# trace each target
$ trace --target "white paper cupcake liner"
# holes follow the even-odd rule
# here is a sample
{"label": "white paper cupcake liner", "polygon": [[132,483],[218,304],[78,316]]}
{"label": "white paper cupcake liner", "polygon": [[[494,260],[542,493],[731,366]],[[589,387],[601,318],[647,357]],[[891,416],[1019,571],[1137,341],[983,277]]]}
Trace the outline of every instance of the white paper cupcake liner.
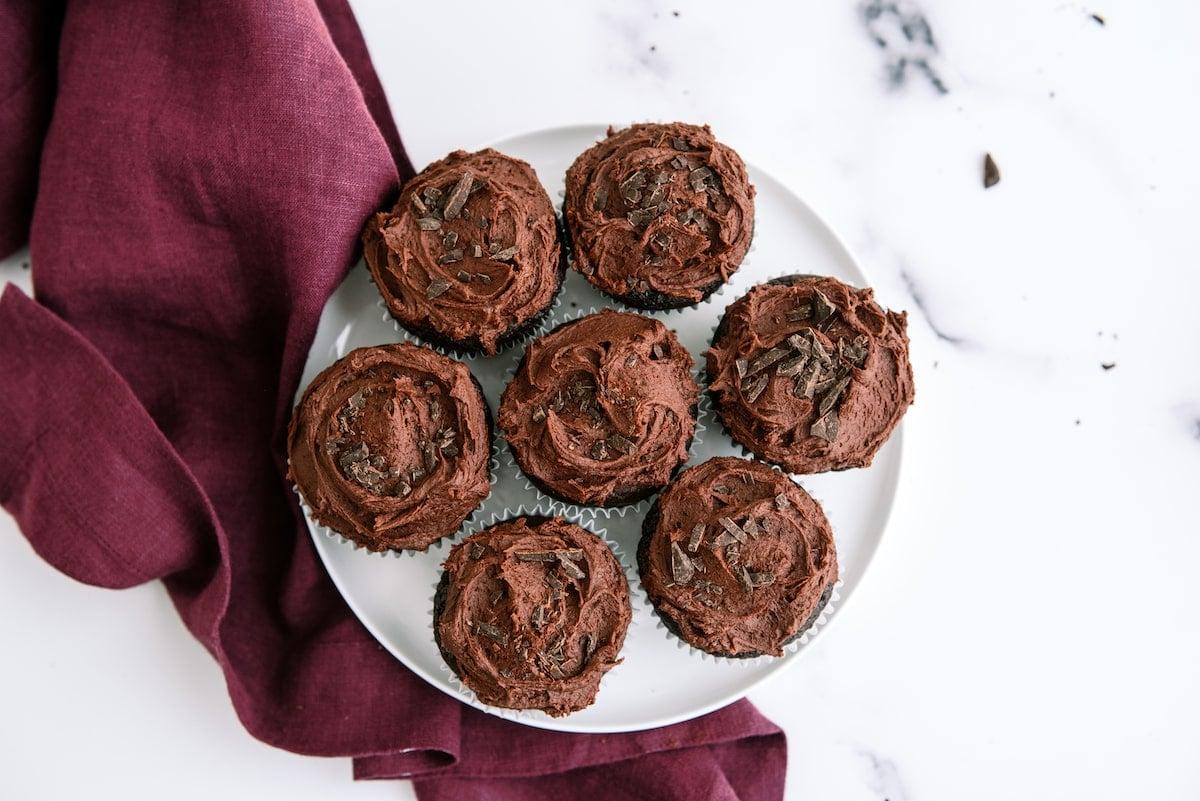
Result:
{"label": "white paper cupcake liner", "polygon": [[[534,494],[538,503],[556,503],[573,514],[588,515],[595,517],[602,516],[607,519],[625,517],[632,514],[643,516],[655,494],[634,503],[621,506],[592,506],[569,501],[550,495],[537,486],[522,469],[505,440],[504,445],[505,458],[501,460],[502,466],[508,468],[509,474],[521,482],[527,491]],[[702,411],[706,403],[701,365],[692,353],[694,365],[693,378],[700,392],[697,403],[694,432],[688,450],[688,456],[680,469],[694,462],[705,437],[707,417]],[[548,318],[545,334],[561,325],[597,313],[602,309],[592,306],[587,308],[581,307]],[[505,373],[505,387],[511,382],[523,358],[523,353],[522,358],[515,361]],[[498,437],[504,441],[503,432],[498,432]],[[635,310],[628,310],[632,313],[642,313]]]}
{"label": "white paper cupcake liner", "polygon": [[[626,630],[625,642],[643,615],[645,599],[634,592],[635,585],[630,579],[630,558],[616,541],[608,537],[606,529],[597,526],[595,518],[569,513],[558,501],[504,509],[494,512],[486,518],[479,516],[452,537],[444,538],[435,545],[438,550],[444,552],[442,558],[448,555],[451,548],[473,534],[509,519],[526,516],[560,517],[581,527],[599,537],[615,555],[629,583],[631,612],[630,624]],[[473,690],[466,686],[455,672],[442,659],[438,667],[457,694],[466,702],[485,707],[490,713],[513,721],[527,721],[534,718],[549,719],[549,714],[537,709],[515,709],[490,705],[480,700]],[[443,573],[439,571],[428,598],[429,616],[428,629],[430,640],[434,640],[435,621],[432,612],[438,587]],[[601,676],[596,697],[598,702],[612,673],[626,667],[627,662],[623,661]],[[624,646],[618,656],[625,660]]]}

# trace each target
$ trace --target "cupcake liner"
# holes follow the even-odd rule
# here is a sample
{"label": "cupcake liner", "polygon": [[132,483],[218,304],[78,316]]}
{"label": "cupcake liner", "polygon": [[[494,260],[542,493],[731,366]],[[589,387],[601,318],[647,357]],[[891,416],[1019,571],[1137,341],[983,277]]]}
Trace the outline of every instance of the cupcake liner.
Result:
{"label": "cupcake liner", "polygon": [[[442,552],[444,558],[452,547],[471,535],[511,518],[526,516],[560,517],[581,527],[599,537],[615,555],[630,586],[631,619],[626,632],[626,643],[630,633],[637,625],[644,612],[644,595],[640,598],[634,594],[634,582],[630,581],[630,566],[633,561],[616,541],[608,537],[606,528],[597,527],[595,518],[570,514],[558,501],[513,507],[506,507],[487,516],[480,516],[464,526],[452,537],[444,538],[430,548]],[[473,690],[467,687],[443,659],[438,666],[448,683],[465,702],[484,708],[490,713],[503,718],[520,722],[532,719],[553,719],[540,709],[515,709],[490,705],[480,700]],[[627,664],[623,661],[601,676],[597,692],[598,701],[612,673],[621,669]],[[427,607],[432,611],[442,574],[440,570],[430,590]],[[436,621],[431,612],[428,623],[429,638],[433,640]],[[620,657],[625,657],[623,645]]]}
{"label": "cupcake liner", "polygon": [[[292,489],[305,516],[313,528],[327,538],[368,556],[384,558],[389,557],[413,557],[419,554],[424,554],[437,548],[441,543],[457,538],[465,528],[471,525],[479,516],[495,492],[501,471],[501,462],[494,446],[489,459],[489,495],[476,506],[455,532],[449,533],[422,550],[412,549],[373,551],[333,529],[317,521],[310,506],[298,487],[293,482]],[[288,462],[290,468],[290,458]]]}
{"label": "cupcake liner", "polygon": [[[501,462],[513,477],[522,483],[525,489],[536,497],[538,503],[556,503],[571,513],[595,517],[602,516],[607,519],[624,518],[629,514],[643,515],[657,492],[635,503],[618,506],[593,506],[566,500],[549,494],[535,484],[518,463],[502,432],[498,430],[498,437],[504,444],[505,459]],[[688,449],[688,456],[680,466],[679,471],[694,462],[704,441],[707,425],[702,410],[705,406],[704,387],[702,380],[702,365],[693,369],[693,378],[700,392],[698,397],[694,431]],[[585,308],[581,307],[554,316],[547,321],[547,333],[560,325],[600,312],[599,308],[593,306]],[[505,372],[504,386],[513,380],[522,359],[517,359]],[[692,354],[694,363],[697,358]]]}
{"label": "cupcake liner", "polygon": [[[641,593],[641,601],[653,616],[656,629],[680,650],[687,652],[689,657],[704,662],[747,668],[764,665],[791,656],[817,637],[834,615],[841,597],[842,580],[840,576],[833,582],[829,597],[820,608],[812,624],[797,637],[783,646],[783,656],[731,657],[714,655],[687,642],[668,628],[659,614],[657,608],[649,598],[641,584],[635,548],[633,574]],[[817,502],[829,521],[836,547],[838,526],[830,517],[825,505],[819,497],[813,494],[792,475],[775,465],[757,460],[769,467],[774,471],[794,481]]]}

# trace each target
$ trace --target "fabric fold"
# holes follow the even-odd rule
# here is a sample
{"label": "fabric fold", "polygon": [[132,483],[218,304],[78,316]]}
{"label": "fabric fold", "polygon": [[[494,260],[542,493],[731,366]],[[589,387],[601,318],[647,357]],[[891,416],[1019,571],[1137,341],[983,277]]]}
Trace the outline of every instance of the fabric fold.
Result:
{"label": "fabric fold", "polygon": [[358,778],[416,777],[421,798],[592,798],[609,784],[642,797],[681,797],[679,787],[710,789],[705,798],[767,799],[783,793],[783,735],[744,701],[688,724],[629,735],[564,735],[532,729],[477,712],[420,680],[372,639],[339,596],[316,554],[285,473],[284,434],[301,372],[324,303],[357,259],[358,234],[366,218],[393,196],[412,170],[346,0],[291,0],[262,4],[225,0],[168,4],[145,0],[40,4],[0,0],[0,61],[0,173],[19,179],[0,188],[0,247],[7,251],[29,237],[37,300],[9,286],[0,300],[0,499],[41,557],[77,580],[114,589],[162,579],[185,625],[220,664],[237,717],[255,738],[300,754],[353,757]]}

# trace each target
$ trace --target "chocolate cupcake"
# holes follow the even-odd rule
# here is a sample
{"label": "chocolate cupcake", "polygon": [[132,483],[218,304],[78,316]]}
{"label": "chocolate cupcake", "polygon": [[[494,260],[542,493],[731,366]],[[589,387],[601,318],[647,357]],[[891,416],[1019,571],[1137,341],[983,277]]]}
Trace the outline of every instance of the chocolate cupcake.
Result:
{"label": "chocolate cupcake", "polygon": [[541,491],[567,502],[601,506],[620,506],[641,500],[665,485],[687,457],[694,430],[699,391],[691,373],[693,360],[678,340],[661,322],[635,314],[606,310],[563,324],[530,344],[500,402],[499,424],[521,469]]}
{"label": "chocolate cupcake", "polygon": [[374,214],[363,232],[364,258],[392,316],[405,328],[429,342],[462,353],[495,354],[535,328],[544,319],[561,287],[566,258],[559,245],[557,222],[551,202],[530,164],[489,149],[475,153],[455,152],[426,168],[403,187],[400,199],[391,210]]}
{"label": "chocolate cupcake", "polygon": [[567,171],[564,218],[572,249],[573,266],[597,288],[623,303],[644,309],[661,310],[691,306],[708,297],[738,269],[750,245],[754,220],[754,188],[750,185],[744,163],[733,150],[715,140],[708,126],[673,124],[639,124],[616,132],[610,127],[607,137],[580,155]]}
{"label": "chocolate cupcake", "polygon": [[671,632],[694,647],[716,656],[746,658],[767,654],[781,657],[785,645],[799,637],[815,623],[831,594],[839,572],[832,531],[819,504],[788,477],[759,462],[731,457],[718,457],[684,471],[658,498],[644,522],[637,557],[642,584],[662,621]]}
{"label": "chocolate cupcake", "polygon": [[731,437],[751,452],[794,473],[810,473],[868,466],[915,398],[904,313],[887,312],[874,302],[872,289],[856,289],[830,277],[795,275],[758,285],[726,309],[707,355],[707,381],[716,412]]}
{"label": "chocolate cupcake", "polygon": [[406,343],[356,349],[320,373],[304,392],[289,426],[289,474],[318,522],[370,550],[423,550],[445,535],[453,533],[490,493],[491,417],[482,393],[467,367],[428,348]]}
{"label": "chocolate cupcake", "polygon": [[434,631],[436,643],[449,668],[486,704],[513,709],[539,709],[552,716],[562,716],[593,704],[602,676],[616,664],[631,617],[628,583],[616,556],[598,536],[560,518],[520,517],[496,524],[453,546],[434,597]]}

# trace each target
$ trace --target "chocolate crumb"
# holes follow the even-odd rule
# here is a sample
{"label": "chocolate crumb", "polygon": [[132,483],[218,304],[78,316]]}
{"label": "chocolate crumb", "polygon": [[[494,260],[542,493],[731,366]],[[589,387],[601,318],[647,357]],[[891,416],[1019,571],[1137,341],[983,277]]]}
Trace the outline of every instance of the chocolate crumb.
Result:
{"label": "chocolate crumb", "polygon": [[998,183],[1001,179],[999,168],[991,154],[987,153],[985,156],[983,174],[983,185],[985,189],[990,188]]}

